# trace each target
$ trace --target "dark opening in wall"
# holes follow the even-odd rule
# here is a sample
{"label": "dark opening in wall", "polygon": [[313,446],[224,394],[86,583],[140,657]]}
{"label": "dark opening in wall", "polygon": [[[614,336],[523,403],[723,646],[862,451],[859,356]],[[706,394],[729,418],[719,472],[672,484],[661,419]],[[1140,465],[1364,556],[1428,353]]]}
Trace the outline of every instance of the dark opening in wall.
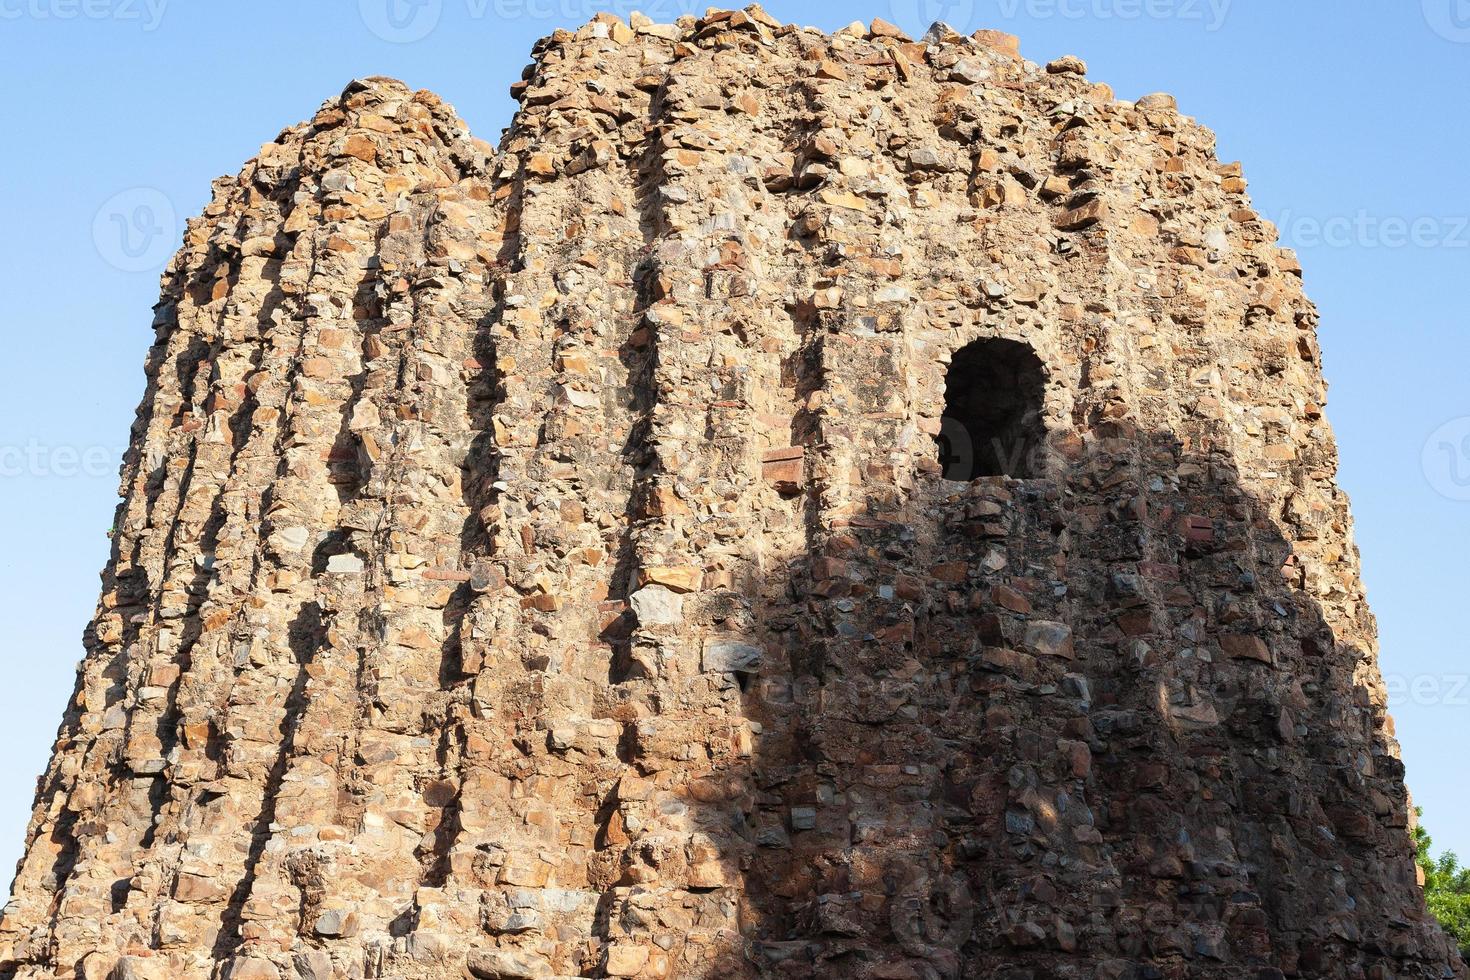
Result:
{"label": "dark opening in wall", "polygon": [[1045,378],[1044,366],[1029,345],[999,338],[979,340],[956,352],[947,374],[946,403],[941,433],[937,440],[944,479],[962,482],[992,475],[1026,479],[1035,475],[1036,457],[1044,435],[1042,412]]}

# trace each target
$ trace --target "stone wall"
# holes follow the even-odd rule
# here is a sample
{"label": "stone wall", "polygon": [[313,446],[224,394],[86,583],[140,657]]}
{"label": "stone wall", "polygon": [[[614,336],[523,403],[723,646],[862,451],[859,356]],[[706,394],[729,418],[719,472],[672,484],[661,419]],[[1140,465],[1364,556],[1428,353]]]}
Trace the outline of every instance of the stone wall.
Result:
{"label": "stone wall", "polygon": [[[498,149],[476,140],[440,99],[382,78],[356,82],[308,123],[287,130],[216,192],[166,276],[103,594],[0,934],[0,976],[23,980],[636,977],[1087,978],[1464,977],[1460,962],[1424,910],[1407,830],[1410,817],[1324,404],[1315,322],[1295,260],[1250,206],[1239,166],[1216,160],[1213,136],[1162,95],[1121,103],[1073,57],[1037,67],[1004,34],[934,31],[917,43],[880,21],[827,36],[749,10],[664,25],[606,17],[543,41],[515,93],[521,107]],[[945,481],[938,451],[950,358],[986,337],[1025,343],[1045,369],[1031,477]]]}

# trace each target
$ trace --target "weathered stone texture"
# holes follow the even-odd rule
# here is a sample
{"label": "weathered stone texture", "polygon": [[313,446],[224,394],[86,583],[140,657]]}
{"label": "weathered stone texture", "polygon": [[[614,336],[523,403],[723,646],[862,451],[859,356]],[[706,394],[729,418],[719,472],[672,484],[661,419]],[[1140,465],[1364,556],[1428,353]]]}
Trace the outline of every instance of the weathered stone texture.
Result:
{"label": "weathered stone texture", "polygon": [[[1037,67],[1003,34],[935,31],[917,44],[883,22],[830,35],[781,26],[755,8],[667,25],[605,17],[540,43],[500,149],[476,141],[438,98],[380,78],[357,83],[217,187],[166,276],[102,599],[0,933],[0,977],[39,978],[859,977],[864,978],[1463,977],[1459,961],[1424,911],[1407,832],[1409,813],[1324,405],[1315,320],[1295,261],[1249,204],[1239,168],[1216,161],[1213,136],[1161,95],[1120,103],[1073,58]],[[936,451],[951,355],[982,337],[1024,342],[1046,369],[1032,477],[945,481]]]}

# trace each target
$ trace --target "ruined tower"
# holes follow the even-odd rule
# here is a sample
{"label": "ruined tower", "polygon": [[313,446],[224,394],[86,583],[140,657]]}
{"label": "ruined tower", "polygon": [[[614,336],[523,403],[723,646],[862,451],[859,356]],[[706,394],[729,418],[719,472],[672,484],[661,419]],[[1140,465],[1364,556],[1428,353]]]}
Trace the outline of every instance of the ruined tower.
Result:
{"label": "ruined tower", "polygon": [[1409,813],[1328,423],[1315,327],[1296,261],[1251,207],[1239,166],[1217,161],[1213,136],[1162,95],[1120,102],[1074,58],[1034,66],[1006,35],[935,30],[916,43],[882,22],[832,35],[781,25],[754,8],[666,25],[606,17],[539,43],[500,148],[475,140],[443,101],[384,78],[358,81],[216,188],[166,275],[102,598],[0,930],[0,975],[15,980],[281,980],[593,977],[925,980],[1464,976],[1459,960],[1424,910],[1408,835]]}

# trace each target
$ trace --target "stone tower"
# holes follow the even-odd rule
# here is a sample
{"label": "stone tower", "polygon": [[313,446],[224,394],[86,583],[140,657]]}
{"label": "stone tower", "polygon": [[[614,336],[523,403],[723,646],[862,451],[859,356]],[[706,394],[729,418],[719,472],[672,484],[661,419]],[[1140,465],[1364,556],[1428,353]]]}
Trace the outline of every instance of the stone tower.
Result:
{"label": "stone tower", "polygon": [[103,594],[0,931],[0,975],[15,980],[280,980],[594,977],[926,980],[1465,976],[1459,960],[1425,912],[1408,837],[1409,812],[1328,424],[1313,312],[1296,263],[1249,204],[1239,166],[1217,162],[1213,137],[1162,94],[1122,103],[1071,57],[1038,68],[1005,35],[934,30],[917,43],[883,22],[830,35],[781,25],[753,7],[664,25],[606,17],[539,43],[500,148],[475,140],[441,100],[384,78],[356,82],[308,123],[286,130],[216,193],[166,274]]}

